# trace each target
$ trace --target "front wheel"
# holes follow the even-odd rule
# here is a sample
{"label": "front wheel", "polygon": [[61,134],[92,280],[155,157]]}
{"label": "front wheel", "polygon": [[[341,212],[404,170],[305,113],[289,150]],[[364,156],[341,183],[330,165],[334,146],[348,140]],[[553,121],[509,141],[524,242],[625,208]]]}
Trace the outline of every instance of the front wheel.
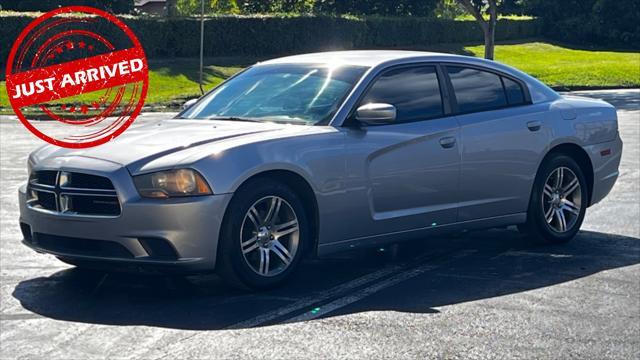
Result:
{"label": "front wheel", "polygon": [[565,155],[556,155],[543,164],[536,178],[530,200],[526,224],[520,225],[519,229],[535,240],[542,242],[557,243],[569,241],[575,237],[583,221],[588,203],[588,197],[586,180],[580,167],[573,159]]}
{"label": "front wheel", "polygon": [[302,256],[309,232],[307,217],[302,203],[297,194],[284,184],[268,179],[259,179],[251,182],[240,188],[230,203],[222,229],[218,256],[221,274],[232,286],[253,289],[267,289],[281,284],[296,268]]}

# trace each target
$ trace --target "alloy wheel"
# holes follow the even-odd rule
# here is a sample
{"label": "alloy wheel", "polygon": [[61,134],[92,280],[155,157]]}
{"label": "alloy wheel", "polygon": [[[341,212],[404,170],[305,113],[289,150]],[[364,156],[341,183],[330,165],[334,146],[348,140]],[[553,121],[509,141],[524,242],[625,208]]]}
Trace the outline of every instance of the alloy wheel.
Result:
{"label": "alloy wheel", "polygon": [[579,219],[582,203],[582,193],[579,180],[575,173],[570,169],[566,167],[558,167],[550,173],[545,182],[542,197],[542,210],[547,223],[553,231],[560,233],[566,232],[572,229]]}
{"label": "alloy wheel", "polygon": [[290,204],[282,198],[277,196],[268,196],[260,199],[251,206],[246,213],[240,230],[240,244],[244,259],[251,269],[259,275],[269,277],[278,275],[287,269],[294,259],[299,247],[299,227],[297,215]]}

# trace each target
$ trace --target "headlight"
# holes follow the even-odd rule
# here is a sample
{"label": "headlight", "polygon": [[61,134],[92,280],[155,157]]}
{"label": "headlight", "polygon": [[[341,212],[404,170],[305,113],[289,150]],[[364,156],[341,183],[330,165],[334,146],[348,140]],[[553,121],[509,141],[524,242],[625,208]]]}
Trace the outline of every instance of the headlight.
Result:
{"label": "headlight", "polygon": [[197,171],[190,169],[179,169],[175,170],[162,171],[133,177],[138,193],[143,197],[152,198],[163,198],[187,196],[210,195],[212,192],[208,184]]}

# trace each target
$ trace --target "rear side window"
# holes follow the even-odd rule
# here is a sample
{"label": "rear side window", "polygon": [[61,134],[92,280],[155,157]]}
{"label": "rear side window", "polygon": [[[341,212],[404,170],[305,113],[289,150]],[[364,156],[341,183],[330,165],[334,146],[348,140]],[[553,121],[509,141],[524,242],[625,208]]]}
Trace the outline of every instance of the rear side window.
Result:
{"label": "rear side window", "polygon": [[520,84],[512,80],[502,76],[504,87],[509,105],[520,105],[525,103],[525,99],[523,90]]}
{"label": "rear side window", "polygon": [[406,67],[390,70],[384,73],[379,77],[368,91],[360,105],[371,103],[387,103],[395,106],[397,111],[396,122],[407,122],[421,120],[441,116],[443,112],[443,107],[439,84],[436,70],[434,66],[418,66],[414,67]]}
{"label": "rear side window", "polygon": [[500,76],[493,73],[470,68],[451,66],[447,66],[446,68],[454,90],[458,106],[458,111],[464,113],[488,110],[507,106],[507,100]]}

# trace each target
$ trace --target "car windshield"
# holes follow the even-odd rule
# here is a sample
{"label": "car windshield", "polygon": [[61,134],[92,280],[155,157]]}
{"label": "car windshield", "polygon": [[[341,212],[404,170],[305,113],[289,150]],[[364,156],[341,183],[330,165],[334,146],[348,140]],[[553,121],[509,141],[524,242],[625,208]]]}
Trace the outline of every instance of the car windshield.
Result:
{"label": "car windshield", "polygon": [[309,64],[266,64],[255,66],[224,83],[206,95],[194,105],[183,112],[179,117],[191,119],[211,119],[290,123],[311,125],[328,123],[344,99],[365,71],[366,67],[340,65],[336,66]]}

